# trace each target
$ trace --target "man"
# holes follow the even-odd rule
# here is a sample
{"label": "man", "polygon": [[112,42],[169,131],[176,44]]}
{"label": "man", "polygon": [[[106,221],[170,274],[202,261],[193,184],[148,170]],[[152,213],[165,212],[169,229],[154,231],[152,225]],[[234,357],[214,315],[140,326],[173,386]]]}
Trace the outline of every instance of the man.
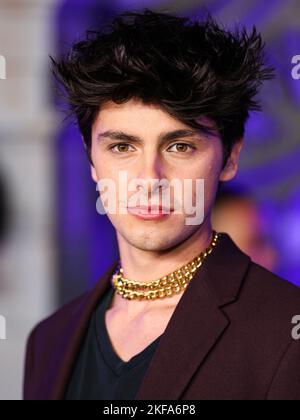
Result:
{"label": "man", "polygon": [[[292,331],[294,318],[300,310],[300,291],[255,263],[235,245],[229,235],[212,231],[211,213],[219,183],[231,180],[236,174],[243,141],[244,127],[250,110],[260,108],[255,96],[262,82],[272,77],[272,70],[264,64],[262,39],[255,29],[250,33],[243,29],[232,32],[222,29],[210,16],[201,22],[146,10],[142,13],[125,13],[115,18],[109,30],[88,33],[86,39],[74,45],[70,54],[53,63],[54,72],[63,85],[72,111],[77,119],[91,166],[91,176],[99,187],[101,204],[116,230],[120,257],[101,278],[94,289],[76,299],[36,326],[30,335],[27,347],[24,386],[24,399],[174,399],[300,399],[300,345]],[[174,179],[183,189],[185,199],[173,185],[169,188]],[[189,218],[191,207],[199,216]],[[166,207],[165,200],[168,192],[170,200]],[[189,189],[189,179],[196,188]],[[105,192],[101,181],[107,181]],[[187,202],[197,206],[186,207]]]}

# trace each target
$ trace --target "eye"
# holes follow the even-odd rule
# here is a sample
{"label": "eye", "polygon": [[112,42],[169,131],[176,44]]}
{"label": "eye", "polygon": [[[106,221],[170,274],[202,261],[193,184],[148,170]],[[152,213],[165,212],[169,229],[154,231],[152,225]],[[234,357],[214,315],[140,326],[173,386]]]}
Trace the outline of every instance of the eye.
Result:
{"label": "eye", "polygon": [[[127,143],[118,143],[109,147],[109,150],[111,150],[115,153],[121,154],[124,153],[129,152],[128,147],[131,147],[131,145]],[[115,149],[116,148],[118,149]]]}
{"label": "eye", "polygon": [[171,149],[172,147],[176,146],[180,148],[177,148],[177,152],[182,153],[184,153],[189,150],[186,149],[194,150],[196,148],[193,145],[185,143],[181,143],[180,142],[176,143],[170,146]]}

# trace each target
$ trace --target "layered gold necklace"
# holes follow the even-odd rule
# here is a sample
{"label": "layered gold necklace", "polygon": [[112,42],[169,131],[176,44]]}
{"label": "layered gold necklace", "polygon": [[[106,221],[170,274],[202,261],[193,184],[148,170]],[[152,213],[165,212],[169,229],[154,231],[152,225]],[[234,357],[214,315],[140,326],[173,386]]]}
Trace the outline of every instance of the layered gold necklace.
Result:
{"label": "layered gold necklace", "polygon": [[202,264],[208,255],[212,252],[218,241],[220,234],[214,231],[213,232],[213,237],[209,246],[190,262],[171,273],[154,281],[148,282],[140,282],[129,280],[123,276],[123,270],[120,264],[120,260],[116,271],[112,277],[112,284],[118,294],[124,298],[130,300],[134,299],[139,300],[147,300],[160,299],[173,296],[185,289],[193,278],[196,271]]}

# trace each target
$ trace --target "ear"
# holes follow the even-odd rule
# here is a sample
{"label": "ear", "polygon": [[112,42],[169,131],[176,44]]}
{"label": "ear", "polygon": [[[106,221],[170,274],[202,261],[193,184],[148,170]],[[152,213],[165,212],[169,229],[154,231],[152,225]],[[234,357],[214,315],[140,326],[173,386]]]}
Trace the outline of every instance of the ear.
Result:
{"label": "ear", "polygon": [[98,177],[94,166],[91,164],[90,166],[91,176],[94,182],[97,183],[98,183]]}
{"label": "ear", "polygon": [[[96,171],[92,163],[90,165],[91,176],[93,180],[93,181],[97,183],[98,181]],[[81,135],[82,142],[85,150],[86,152],[87,153],[88,153],[86,143],[85,143],[83,135]]]}
{"label": "ear", "polygon": [[242,137],[235,143],[233,147],[230,155],[228,158],[225,166],[222,170],[220,174],[220,181],[228,181],[234,178],[238,170],[238,164],[239,158],[243,144],[244,139]]}

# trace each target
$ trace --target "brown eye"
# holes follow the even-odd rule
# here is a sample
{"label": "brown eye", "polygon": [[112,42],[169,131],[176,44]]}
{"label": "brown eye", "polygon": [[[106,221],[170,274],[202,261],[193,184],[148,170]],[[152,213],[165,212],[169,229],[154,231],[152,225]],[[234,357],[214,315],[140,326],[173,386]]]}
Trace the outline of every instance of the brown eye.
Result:
{"label": "brown eye", "polygon": [[176,148],[175,152],[184,153],[190,149],[194,149],[194,147],[193,146],[186,143],[176,143],[169,147],[171,147],[171,148],[176,146]]}
{"label": "brown eye", "polygon": [[114,145],[113,145],[108,149],[112,150],[116,153],[125,153],[129,151],[128,149],[130,146],[129,144],[125,143],[119,143]]}

